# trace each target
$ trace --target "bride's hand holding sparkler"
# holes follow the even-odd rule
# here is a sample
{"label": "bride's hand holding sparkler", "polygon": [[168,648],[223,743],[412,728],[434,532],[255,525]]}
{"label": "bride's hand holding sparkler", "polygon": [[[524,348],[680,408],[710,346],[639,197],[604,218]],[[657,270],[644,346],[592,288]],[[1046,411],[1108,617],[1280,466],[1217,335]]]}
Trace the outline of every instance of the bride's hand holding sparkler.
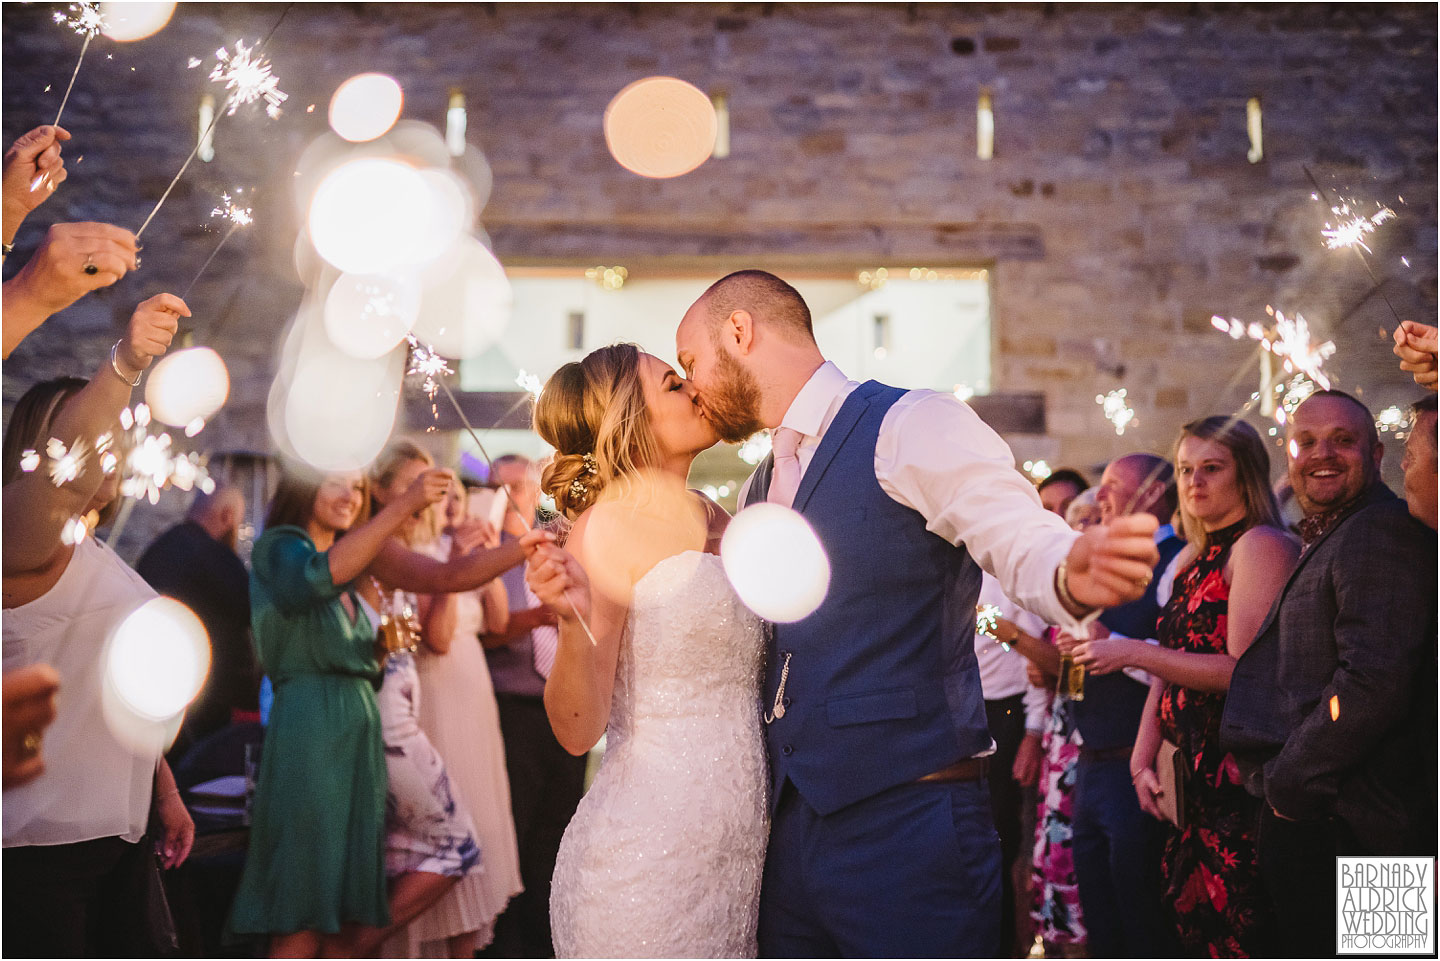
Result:
{"label": "bride's hand holding sparkler", "polygon": [[535,530],[527,533],[520,541],[527,554],[526,580],[536,597],[562,621],[585,622],[590,616],[590,585],[586,573],[574,556],[554,543],[554,536],[543,530]]}
{"label": "bride's hand holding sparkler", "polygon": [[1153,538],[1159,523],[1153,515],[1142,513],[1118,517],[1107,524],[1091,528],[1075,541],[1065,561],[1057,572],[1057,591],[1071,613],[1080,616],[1094,610],[1112,607],[1140,598],[1149,585],[1160,557]]}
{"label": "bride's hand holding sparkler", "polygon": [[0,176],[0,210],[3,214],[3,239],[6,244],[12,243],[21,223],[28,214],[45,202],[67,175],[61,155],[61,143],[72,136],[64,128],[53,125],[42,125],[21,136],[5,153],[3,159],[3,172]]}
{"label": "bride's hand holding sparkler", "polygon": [[1393,334],[1395,343],[1393,351],[1401,359],[1400,368],[1412,374],[1417,384],[1431,391],[1436,391],[1440,373],[1437,369],[1437,328],[1412,321],[1405,321],[1398,325]]}

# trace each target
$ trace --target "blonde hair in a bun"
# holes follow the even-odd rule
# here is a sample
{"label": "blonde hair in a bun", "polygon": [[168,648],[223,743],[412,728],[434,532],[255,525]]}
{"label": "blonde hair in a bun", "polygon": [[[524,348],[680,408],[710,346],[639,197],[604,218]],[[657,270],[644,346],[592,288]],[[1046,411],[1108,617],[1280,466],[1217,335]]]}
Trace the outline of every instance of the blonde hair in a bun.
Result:
{"label": "blonde hair in a bun", "polygon": [[[651,429],[640,373],[640,349],[632,344],[619,344],[594,350],[580,361],[563,365],[546,383],[536,403],[533,421],[536,432],[557,451],[553,460],[541,476],[541,490],[553,498],[558,512],[571,521],[595,503],[605,486],[643,466],[659,464],[658,448]],[[593,457],[593,466],[586,461],[586,455]]]}

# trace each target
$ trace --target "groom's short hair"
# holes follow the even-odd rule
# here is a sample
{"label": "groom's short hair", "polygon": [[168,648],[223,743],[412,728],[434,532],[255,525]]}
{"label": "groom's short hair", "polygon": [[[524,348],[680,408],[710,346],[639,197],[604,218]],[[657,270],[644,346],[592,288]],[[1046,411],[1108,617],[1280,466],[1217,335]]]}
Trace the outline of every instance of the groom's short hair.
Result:
{"label": "groom's short hair", "polygon": [[713,333],[736,310],[745,310],[762,322],[772,324],[789,337],[814,341],[811,313],[802,297],[794,287],[769,272],[755,269],[747,269],[730,273],[710,286],[702,297],[707,305]]}

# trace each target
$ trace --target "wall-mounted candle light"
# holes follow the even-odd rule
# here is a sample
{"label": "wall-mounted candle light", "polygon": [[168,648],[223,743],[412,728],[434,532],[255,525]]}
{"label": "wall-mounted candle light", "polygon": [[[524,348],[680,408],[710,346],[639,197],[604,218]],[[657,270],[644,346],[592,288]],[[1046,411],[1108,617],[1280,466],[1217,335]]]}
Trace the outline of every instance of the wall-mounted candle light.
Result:
{"label": "wall-mounted candle light", "polygon": [[215,117],[215,101],[213,95],[206,94],[201,98],[198,114],[198,131],[199,137],[197,155],[202,162],[210,162],[214,159],[213,132],[213,124]]}
{"label": "wall-mounted candle light", "polygon": [[449,96],[446,118],[446,133],[445,138],[448,152],[453,157],[459,157],[464,153],[466,142],[467,114],[464,94],[457,88],[451,88]]}
{"label": "wall-mounted candle light", "polygon": [[1262,109],[1259,97],[1250,97],[1247,102],[1247,130],[1249,141],[1249,149],[1247,153],[1247,159],[1251,164],[1259,163],[1263,158],[1262,125]]}
{"label": "wall-mounted candle light", "polygon": [[977,155],[979,159],[987,160],[992,159],[994,147],[994,118],[991,92],[986,88],[980,92],[977,104]]}
{"label": "wall-mounted candle light", "polygon": [[716,138],[712,154],[713,158],[723,158],[728,157],[730,150],[730,132],[728,98],[728,93],[722,90],[711,93],[710,98],[715,111],[717,126]]}

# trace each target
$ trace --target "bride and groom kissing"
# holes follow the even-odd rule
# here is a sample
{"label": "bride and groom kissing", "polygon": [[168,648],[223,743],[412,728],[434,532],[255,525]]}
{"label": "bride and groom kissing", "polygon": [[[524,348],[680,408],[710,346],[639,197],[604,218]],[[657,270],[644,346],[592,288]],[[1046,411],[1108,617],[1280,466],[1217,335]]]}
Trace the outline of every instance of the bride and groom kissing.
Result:
{"label": "bride and groom kissing", "polygon": [[[1113,606],[1141,595],[1156,559],[1152,516],[1125,517],[1079,536],[1042,505],[1003,441],[953,395],[849,381],[817,348],[808,307],[793,287],[769,273],[746,269],[715,282],[685,314],[676,333],[677,357],[686,377],[629,344],[602,348],[553,374],[535,406],[535,428],[558,452],[542,483],[571,524],[563,546],[547,531],[527,535],[528,583],[560,620],[560,641],[544,699],[560,743],[577,755],[608,736],[602,766],[566,832],[554,872],[551,907],[555,946],[560,957],[994,956],[999,944],[1001,863],[985,775],[991,749],[972,639],[982,567],[1025,609],[1072,628],[1092,608]],[[773,429],[772,451],[742,488],[740,507],[768,500],[799,511],[814,529],[832,566],[829,591],[817,611],[794,623],[764,624],[738,601],[715,552],[729,515],[683,485],[694,457],[720,440],[736,442],[764,428]],[[672,538],[638,504],[667,504],[667,484],[695,506],[696,531]],[[653,478],[625,524],[603,516],[607,497],[636,488],[640,477]]]}

